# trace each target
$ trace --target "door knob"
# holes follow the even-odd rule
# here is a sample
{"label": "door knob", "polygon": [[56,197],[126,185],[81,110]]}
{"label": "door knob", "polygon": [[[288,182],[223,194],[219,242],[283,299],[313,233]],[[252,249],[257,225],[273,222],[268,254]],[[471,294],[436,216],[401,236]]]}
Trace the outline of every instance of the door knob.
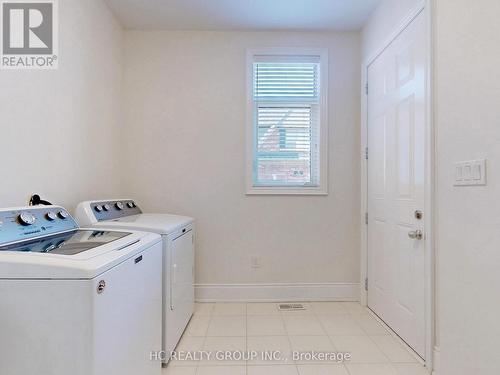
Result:
{"label": "door knob", "polygon": [[412,231],[408,232],[408,235],[410,239],[422,240],[423,238],[423,232],[420,230],[414,230],[416,231]]}

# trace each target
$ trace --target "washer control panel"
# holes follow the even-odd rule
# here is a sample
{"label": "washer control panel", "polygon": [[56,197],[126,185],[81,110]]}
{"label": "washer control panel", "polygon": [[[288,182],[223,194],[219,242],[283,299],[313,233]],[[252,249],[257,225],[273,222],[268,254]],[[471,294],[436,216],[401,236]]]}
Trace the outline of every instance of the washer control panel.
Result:
{"label": "washer control panel", "polygon": [[7,209],[0,209],[0,244],[4,244],[14,242],[21,241],[37,237],[50,235],[79,228],[76,222],[71,216],[66,209],[58,206],[32,206],[30,207]]}
{"label": "washer control panel", "polygon": [[94,202],[90,203],[90,208],[93,214],[97,221],[102,221],[118,219],[124,217],[140,214],[143,212],[141,210],[133,200],[111,200],[109,201],[104,201]]}

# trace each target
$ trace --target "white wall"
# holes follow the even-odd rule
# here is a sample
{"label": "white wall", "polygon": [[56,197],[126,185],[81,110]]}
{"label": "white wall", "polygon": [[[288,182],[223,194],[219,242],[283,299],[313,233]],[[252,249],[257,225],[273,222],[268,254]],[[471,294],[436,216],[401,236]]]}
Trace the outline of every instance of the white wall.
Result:
{"label": "white wall", "polygon": [[380,4],[375,10],[370,17],[363,28],[362,33],[362,53],[363,59],[368,58],[386,42],[390,35],[399,25],[412,9],[422,2],[421,0],[382,0]]}
{"label": "white wall", "polygon": [[71,209],[81,199],[112,194],[119,188],[116,171],[117,135],[121,122],[120,117],[122,30],[101,0],[59,0],[60,20],[59,32],[60,40],[59,69],[54,71],[12,71],[0,70],[0,118],[2,160],[0,190],[0,207],[24,205],[32,192],[37,192],[50,199]]}
{"label": "white wall", "polygon": [[[439,315],[441,350],[441,375],[498,374],[500,370],[500,357],[497,352],[500,345],[500,325],[498,321],[500,314],[499,288],[500,282],[500,177],[499,173],[500,157],[500,26],[498,19],[500,12],[500,2],[496,0],[471,1],[465,0],[438,0],[436,4],[436,43],[435,52],[437,149],[438,153],[438,197]],[[478,158],[488,158],[488,185],[484,187],[453,187],[454,162]]]}
{"label": "white wall", "polygon": [[[129,195],[138,199],[146,209],[185,214],[195,217],[198,224],[196,281],[200,284],[336,283],[359,283],[359,132],[360,42],[358,33],[190,32],[136,32],[126,32],[125,55],[124,107],[126,112],[127,152],[122,155],[127,165],[123,181]],[[330,116],[329,195],[308,197],[294,196],[245,196],[246,49],[275,46],[328,47],[330,56],[329,108]],[[254,255],[262,257],[262,269],[251,269],[249,258]]]}

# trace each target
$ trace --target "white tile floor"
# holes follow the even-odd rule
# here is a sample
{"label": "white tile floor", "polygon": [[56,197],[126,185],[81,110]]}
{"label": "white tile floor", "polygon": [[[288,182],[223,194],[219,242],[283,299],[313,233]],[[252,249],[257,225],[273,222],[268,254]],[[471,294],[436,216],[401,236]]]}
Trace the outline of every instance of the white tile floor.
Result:
{"label": "white tile floor", "polygon": [[[207,351],[214,353],[220,351],[278,351],[290,358],[286,361],[278,359],[272,360],[257,358],[246,361],[242,360],[217,360],[213,358],[188,361],[173,360],[163,371],[163,375],[424,375],[429,374],[415,356],[370,313],[357,303],[345,302],[311,302],[306,304],[306,311],[280,312],[276,303],[209,303],[197,304],[195,313],[176,351],[192,352]],[[322,361],[292,360],[291,351],[304,352],[348,352],[353,356],[350,361],[342,363]]]}

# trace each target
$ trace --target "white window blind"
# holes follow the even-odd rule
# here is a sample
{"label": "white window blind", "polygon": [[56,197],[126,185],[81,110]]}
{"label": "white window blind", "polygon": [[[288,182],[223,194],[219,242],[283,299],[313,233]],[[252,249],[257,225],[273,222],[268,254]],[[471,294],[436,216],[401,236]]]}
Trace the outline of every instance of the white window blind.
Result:
{"label": "white window blind", "polygon": [[253,167],[253,187],[318,187],[320,183],[320,110],[321,97],[320,80],[320,56],[254,56],[253,67],[253,104],[254,112]]}

